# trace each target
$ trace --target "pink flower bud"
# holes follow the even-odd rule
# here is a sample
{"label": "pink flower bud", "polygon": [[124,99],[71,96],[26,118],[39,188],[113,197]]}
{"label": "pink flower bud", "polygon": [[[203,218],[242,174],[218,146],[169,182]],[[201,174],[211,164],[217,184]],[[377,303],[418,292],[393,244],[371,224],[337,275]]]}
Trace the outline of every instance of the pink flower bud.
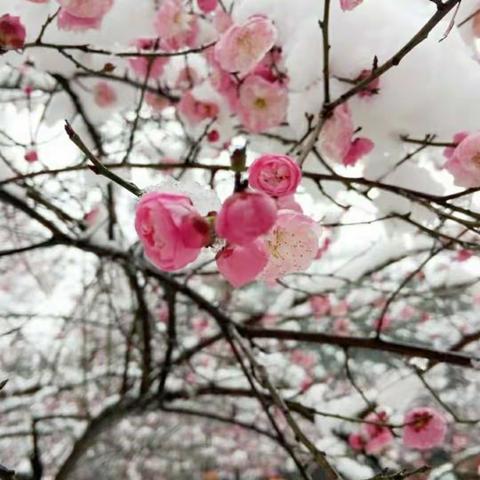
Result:
{"label": "pink flower bud", "polygon": [[262,241],[258,239],[245,245],[227,245],[224,249],[220,251],[216,258],[217,266],[219,271],[234,287],[238,288],[253,281],[266,265],[268,258],[266,250]]}
{"label": "pink flower bud", "polygon": [[249,168],[249,185],[253,188],[264,192],[271,196],[280,197],[291,195],[295,192],[301,180],[302,174],[299,166],[296,161],[289,157],[284,155],[279,155],[267,154],[257,158]]}
{"label": "pink flower bud", "polygon": [[197,258],[203,246],[207,245],[209,241],[209,225],[194,208],[190,199],[184,195],[170,193],[153,192],[145,194],[141,197],[137,206],[135,225],[137,233],[145,249],[145,253],[152,263],[162,270],[171,271],[181,269]]}
{"label": "pink flower bud", "polygon": [[30,150],[25,153],[24,158],[27,162],[32,163],[34,163],[38,161],[38,155],[36,151],[37,150]]}
{"label": "pink flower bud", "polygon": [[200,10],[205,13],[209,13],[213,11],[217,8],[218,2],[218,0],[197,0],[197,3]]}
{"label": "pink flower bud", "polygon": [[342,9],[342,10],[347,11],[352,10],[362,3],[364,1],[362,0],[340,0],[340,5]]}
{"label": "pink flower bud", "polygon": [[21,49],[25,45],[26,32],[25,28],[21,22],[20,17],[7,14],[0,16],[0,50]]}
{"label": "pink flower bud", "polygon": [[214,143],[218,141],[220,137],[219,132],[216,130],[212,130],[207,134],[207,138],[209,142]]}
{"label": "pink flower bud", "polygon": [[266,234],[274,224],[277,217],[277,208],[274,200],[262,192],[243,191],[245,192],[236,193],[227,198],[222,207],[216,219],[216,231],[219,236],[225,238],[228,242],[238,245],[245,245],[252,242],[261,235]]}

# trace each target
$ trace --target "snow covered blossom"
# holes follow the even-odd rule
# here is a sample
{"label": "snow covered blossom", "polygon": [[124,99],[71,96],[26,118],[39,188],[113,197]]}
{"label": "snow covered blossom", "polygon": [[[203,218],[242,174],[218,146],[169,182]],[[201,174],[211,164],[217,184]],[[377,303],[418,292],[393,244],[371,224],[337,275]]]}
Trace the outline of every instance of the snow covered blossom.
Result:
{"label": "snow covered blossom", "polygon": [[255,160],[249,169],[249,183],[250,187],[264,192],[271,196],[280,197],[292,195],[296,190],[301,180],[301,170],[297,162],[289,156],[283,155],[266,154],[261,156]]}
{"label": "snow covered blossom", "polygon": [[137,204],[135,227],[138,235],[144,246],[146,255],[152,263],[162,270],[171,271],[181,269],[197,258],[202,248],[209,243],[209,224],[194,208],[190,199],[184,195],[171,193],[151,192],[142,196]]}
{"label": "snow covered blossom", "polygon": [[237,73],[242,76],[251,72],[273,46],[276,40],[277,34],[275,27],[269,19],[263,16],[256,15],[251,17],[244,23],[240,25],[235,24],[225,31],[215,46],[215,58],[226,72]]}
{"label": "snow covered blossom", "polygon": [[21,22],[20,17],[7,14],[0,16],[0,54],[2,50],[19,49],[23,48],[25,42],[26,32],[25,28]]}
{"label": "snow covered blossom", "polygon": [[417,407],[406,413],[404,420],[405,426],[403,430],[403,442],[405,446],[414,449],[425,450],[433,448],[442,444],[445,438],[447,431],[447,421],[441,412],[429,407]]}
{"label": "snow covered blossom", "polygon": [[216,231],[219,236],[234,244],[241,245],[247,245],[256,239],[261,235],[266,234],[275,223],[277,216],[277,208],[274,200],[262,192],[245,191],[243,192],[235,193],[226,200],[216,218]]}

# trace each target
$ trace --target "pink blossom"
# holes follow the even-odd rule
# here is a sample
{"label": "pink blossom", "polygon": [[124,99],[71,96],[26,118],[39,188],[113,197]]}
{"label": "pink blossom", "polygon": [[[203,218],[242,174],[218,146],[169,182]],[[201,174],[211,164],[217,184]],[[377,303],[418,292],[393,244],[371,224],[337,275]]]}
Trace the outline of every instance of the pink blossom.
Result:
{"label": "pink blossom", "polygon": [[147,104],[152,108],[152,110],[160,112],[166,108],[171,105],[170,100],[166,97],[162,95],[151,92],[146,92],[145,96],[145,100]]}
{"label": "pink blossom", "polygon": [[444,149],[443,154],[447,159],[450,159],[453,155],[454,152],[456,148],[469,134],[468,132],[464,131],[460,132],[459,132],[454,135],[452,143],[455,145],[453,146],[449,146]]}
{"label": "pink blossom", "polygon": [[[129,65],[136,74],[140,77],[146,77],[149,73],[149,78],[156,79],[162,74],[165,66],[169,61],[168,57],[157,57],[153,60],[146,57],[134,57],[129,59]],[[158,49],[158,40],[150,38],[139,38],[133,43],[139,50],[154,51]]]}
{"label": "pink blossom", "polygon": [[181,162],[178,159],[170,157],[163,157],[160,163],[163,166],[168,165],[172,165],[172,167],[170,168],[164,168],[163,167],[162,172],[166,174],[170,174],[174,172],[174,166]]}
{"label": "pink blossom", "polygon": [[228,245],[218,253],[216,259],[218,270],[234,287],[238,288],[253,281],[266,265],[268,257],[264,244],[259,238],[245,245]]}
{"label": "pink blossom", "polygon": [[161,4],[156,14],[154,21],[154,25],[156,32],[164,42],[164,46],[171,50],[177,50],[186,46],[193,46],[198,34],[198,26],[195,16],[187,12],[183,5],[181,0],[164,0]]}
{"label": "pink blossom", "polygon": [[201,335],[208,329],[209,325],[209,319],[202,315],[196,315],[198,316],[193,317],[191,321],[194,332],[198,334],[199,335]]}
{"label": "pink blossom", "polygon": [[0,16],[0,50],[20,49],[24,47],[26,35],[26,31],[25,28],[21,22],[20,17],[7,14]]}
{"label": "pink blossom", "polygon": [[190,66],[186,66],[179,71],[175,85],[176,88],[183,90],[191,88],[195,85],[199,83],[200,77],[196,70]]}
{"label": "pink blossom", "polygon": [[263,59],[254,69],[253,74],[259,76],[272,83],[281,80],[285,80],[285,75],[281,74],[278,70],[277,65],[281,60],[281,49],[274,47],[271,51],[267,53]]}
{"label": "pink blossom", "polygon": [[142,196],[137,205],[135,225],[137,233],[144,246],[146,255],[152,263],[162,270],[171,271],[180,269],[197,258],[203,246],[207,245],[209,241],[209,226],[206,220],[202,218],[193,206],[191,200],[184,195],[171,193],[151,192]]}
{"label": "pink blossom", "polygon": [[[381,78],[377,77],[369,83],[358,93],[358,96],[364,98],[368,98],[378,93],[380,85],[380,79]],[[370,77],[372,70],[364,69],[360,73],[356,80],[358,83]]]}
{"label": "pink blossom", "polygon": [[249,169],[249,183],[250,187],[264,192],[273,197],[280,197],[292,195],[296,190],[301,180],[302,175],[301,170],[297,162],[290,157],[285,155],[265,154],[255,160]]}
{"label": "pink blossom", "polygon": [[371,140],[364,138],[358,138],[353,141],[354,128],[350,110],[347,104],[345,103],[336,108],[331,116],[325,123],[320,134],[320,145],[321,153],[331,160],[338,163],[342,163],[346,166],[354,165],[361,157],[368,153],[373,149],[374,145]]}
{"label": "pink blossom", "polygon": [[272,327],[276,325],[278,323],[279,319],[277,315],[267,313],[267,314],[264,315],[261,320],[262,325],[268,328],[268,327]]}
{"label": "pink blossom", "polygon": [[234,77],[221,69],[214,60],[211,64],[211,70],[210,81],[212,85],[226,100],[231,111],[235,113],[238,108],[238,92],[237,83]]}
{"label": "pink blossom", "polygon": [[156,314],[158,319],[161,323],[167,323],[169,318],[169,308],[166,302],[162,302],[157,308],[156,310]]}
{"label": "pink blossom", "polygon": [[340,0],[340,5],[342,9],[342,10],[347,11],[352,10],[362,3],[364,1],[362,0]]}
{"label": "pink blossom", "polygon": [[303,213],[303,209],[300,204],[296,201],[294,195],[287,195],[289,196],[285,196],[277,198],[276,199],[277,206],[278,210],[291,210],[295,211],[299,213]]}
{"label": "pink blossom", "polygon": [[461,141],[455,149],[453,153],[444,166],[453,176],[456,185],[468,188],[480,187],[480,133],[475,133],[468,136]]}
{"label": "pink blossom", "polygon": [[275,223],[277,216],[277,208],[274,200],[262,192],[244,191],[245,192],[236,193],[227,198],[218,214],[216,221],[216,231],[219,236],[224,238],[231,243],[238,245],[246,245],[262,235],[267,233]]}
{"label": "pink blossom", "polygon": [[218,33],[224,33],[233,23],[231,16],[221,8],[218,8],[215,13],[213,20],[213,24],[215,28]]}
{"label": "pink blossom", "polygon": [[387,426],[377,425],[371,422],[382,424],[388,422],[388,417],[386,413],[382,411],[377,413],[373,412],[366,416],[365,419],[367,423],[362,424],[360,431],[361,432],[353,433],[348,437],[349,444],[352,449],[365,451],[368,455],[378,454],[393,442],[394,438],[391,430]]}
{"label": "pink blossom", "polygon": [[38,154],[36,150],[30,150],[25,153],[24,158],[27,162],[32,163],[34,163],[38,161]]}
{"label": "pink blossom", "polygon": [[379,327],[382,332],[388,330],[391,325],[392,321],[392,316],[387,314],[380,318],[376,318],[373,326],[376,331]]}
{"label": "pink blossom", "polygon": [[218,4],[218,0],[197,0],[197,3],[200,10],[204,13],[208,13],[212,12],[217,8]]}
{"label": "pink blossom", "polygon": [[316,358],[314,354],[305,351],[300,349],[296,349],[291,352],[290,356],[290,360],[295,364],[300,366],[308,370],[314,367],[316,362]]}
{"label": "pink blossom", "polygon": [[359,433],[353,433],[349,435],[348,440],[349,446],[354,450],[361,451],[364,449],[365,445],[365,440],[363,436]]}
{"label": "pink blossom", "polygon": [[224,70],[233,73],[237,73],[243,76],[251,72],[273,46],[276,40],[277,34],[276,30],[272,22],[267,17],[256,15],[251,17],[244,23],[240,25],[232,25],[221,37],[215,46],[215,57]]}
{"label": "pink blossom", "polygon": [[350,334],[351,330],[351,323],[348,318],[344,317],[338,317],[340,318],[336,318],[334,322],[332,327],[333,331],[334,334],[340,336],[347,336]]}
{"label": "pink blossom", "polygon": [[[304,393],[314,384],[314,380],[308,375],[305,375],[305,376],[302,380],[299,387],[301,392]],[[282,478],[278,479],[281,480],[281,479]]]}
{"label": "pink blossom", "polygon": [[400,316],[401,320],[406,321],[412,320],[414,316],[417,315],[417,309],[414,307],[410,305],[405,305],[400,312]]}
{"label": "pink blossom", "polygon": [[351,142],[350,147],[342,162],[346,166],[354,166],[360,158],[364,156],[372,151],[374,147],[374,143],[369,139],[364,137],[360,137],[355,139]]}
{"label": "pink blossom", "polygon": [[93,29],[94,30],[100,29],[102,23],[103,17],[79,17],[72,15],[66,10],[62,8],[57,18],[57,25],[60,30],[69,31],[79,32]]}
{"label": "pink blossom", "polygon": [[218,115],[219,111],[218,105],[214,102],[197,100],[190,91],[183,95],[178,105],[178,110],[186,119],[190,123],[194,125],[208,118],[214,118]]}
{"label": "pink blossom", "polygon": [[[368,423],[366,423],[361,426],[366,438],[365,450],[367,454],[376,454],[382,451],[386,447],[391,444],[394,439],[392,432],[389,427]],[[386,413],[382,411],[376,413],[372,412],[364,419],[370,422],[384,423],[388,423],[388,417]]]}
{"label": "pink blossom", "polygon": [[426,450],[441,445],[444,441],[447,431],[447,423],[442,413],[430,407],[419,407],[411,409],[405,416],[404,422],[405,424],[403,431],[403,442],[406,447],[422,450]]}
{"label": "pink blossom", "polygon": [[312,219],[302,214],[288,210],[279,210],[277,221],[272,229],[265,238],[266,247],[269,253],[269,262],[259,277],[270,283],[271,283],[289,273],[307,270],[314,259],[318,248],[318,238],[317,227],[315,223]]}
{"label": "pink blossom", "polygon": [[457,251],[455,258],[456,261],[460,262],[464,262],[470,259],[474,254],[475,253],[471,250],[467,249],[459,249],[461,250]]}
{"label": "pink blossom", "polygon": [[101,205],[98,205],[94,207],[84,215],[83,219],[86,224],[90,227],[94,226],[98,221],[100,217],[102,212],[102,208]]}
{"label": "pink blossom", "polygon": [[113,7],[113,0],[57,0],[62,7],[62,9],[74,17],[91,19],[92,18],[103,17]]}
{"label": "pink blossom", "polygon": [[309,301],[312,312],[314,317],[318,319],[328,314],[330,310],[331,306],[330,300],[328,296],[319,295],[315,295],[310,297]]}
{"label": "pink blossom", "polygon": [[238,111],[241,121],[248,131],[255,133],[263,132],[279,125],[285,120],[288,103],[288,95],[287,90],[281,83],[271,83],[259,76],[249,76],[242,84],[239,91],[239,98]]}
{"label": "pink blossom", "polygon": [[115,104],[117,100],[117,95],[113,87],[109,83],[101,81],[95,85],[94,90],[94,98],[95,102],[99,107],[106,108],[111,106]]}

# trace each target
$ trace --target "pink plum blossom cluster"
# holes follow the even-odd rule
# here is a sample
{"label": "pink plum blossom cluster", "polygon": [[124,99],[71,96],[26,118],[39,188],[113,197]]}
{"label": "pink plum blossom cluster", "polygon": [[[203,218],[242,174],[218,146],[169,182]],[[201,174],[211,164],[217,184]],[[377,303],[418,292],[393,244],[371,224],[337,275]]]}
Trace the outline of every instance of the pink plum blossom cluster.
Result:
{"label": "pink plum blossom cluster", "polygon": [[258,278],[271,283],[288,273],[306,270],[316,257],[318,249],[318,225],[309,217],[304,215],[301,208],[293,197],[301,180],[301,171],[296,161],[287,156],[266,154],[256,159],[249,169],[248,184],[239,188],[225,200],[220,210],[203,217],[198,213],[190,199],[185,195],[157,192],[150,192],[140,198],[136,214],[136,230],[144,246],[146,256],[160,269],[170,271],[181,269],[196,259],[204,247],[210,246],[219,241],[223,242],[223,248],[215,255],[219,272],[235,287],[240,287]]}
{"label": "pink plum blossom cluster", "polygon": [[[206,121],[214,123],[223,112],[238,120],[246,132],[259,134],[283,125],[286,121],[289,104],[288,76],[284,65],[278,31],[274,21],[263,15],[253,15],[240,23],[235,23],[230,15],[217,0],[198,0],[192,4],[179,0],[161,0],[152,19],[153,36],[137,38],[130,43],[142,56],[128,56],[128,66],[135,75],[146,81],[159,81],[172,58],[167,54],[194,49],[203,57],[209,67],[207,77],[191,65],[183,68],[172,86],[178,94],[174,102],[180,117],[189,127],[194,127]],[[325,123],[320,140],[322,154],[332,161],[350,166],[372,150],[374,142],[364,137],[354,138],[354,124],[347,104],[338,107]],[[101,29],[104,17],[114,8],[115,0],[28,0],[34,3],[57,2],[60,6],[57,18],[58,29],[76,32]],[[22,48],[25,41],[25,30],[18,17],[7,15],[0,18],[0,49]],[[93,87],[93,99],[99,108],[112,108],[117,102],[118,95],[112,82],[106,78]],[[168,98],[148,90],[145,94],[145,101],[152,109],[160,111],[173,103]],[[227,145],[230,140],[227,133],[221,135],[213,126],[206,136],[209,142],[218,146]],[[368,97],[378,92],[378,79],[358,93],[360,97]],[[340,7],[347,12],[360,5],[361,0],[340,0]],[[197,86],[213,88],[215,94],[204,95],[199,93]],[[361,81],[371,73],[363,69],[355,81]],[[204,38],[211,36],[211,26],[214,30],[212,43],[205,44]]]}
{"label": "pink plum blossom cluster", "polygon": [[[445,439],[447,432],[447,422],[442,413],[437,410],[430,407],[417,407],[410,410],[405,414],[403,428],[403,442],[404,446],[411,449],[424,450],[428,450],[442,445]],[[349,437],[349,444],[351,448],[358,451],[362,451],[369,455],[379,454],[391,445],[394,441],[394,436],[389,425],[389,418],[386,412],[380,411],[371,413],[365,417],[365,421],[358,432],[352,433]]]}

